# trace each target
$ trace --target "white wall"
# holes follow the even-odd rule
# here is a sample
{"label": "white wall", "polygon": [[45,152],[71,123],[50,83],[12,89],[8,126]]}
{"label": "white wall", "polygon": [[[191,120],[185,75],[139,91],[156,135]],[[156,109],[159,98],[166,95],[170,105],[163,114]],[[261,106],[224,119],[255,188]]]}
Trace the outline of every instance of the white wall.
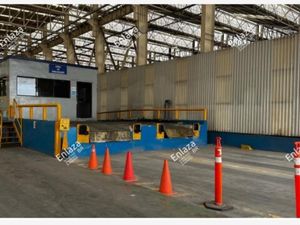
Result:
{"label": "white wall", "polygon": [[[15,98],[19,104],[34,103],[60,103],[62,106],[62,116],[70,118],[72,120],[78,120],[76,117],[76,109],[77,101],[76,96],[72,96],[69,98],[36,97],[26,96],[17,96],[17,92],[16,87],[17,76],[33,77],[42,78],[67,80],[71,80],[71,87],[76,87],[76,81],[88,82],[92,83],[92,119],[96,120],[97,116],[97,70],[90,68],[85,68],[74,66],[67,65],[67,75],[61,74],[49,73],[49,63],[45,62],[33,61],[11,58],[9,60],[9,89],[10,102]],[[41,118],[41,111],[36,110],[34,113],[36,115],[35,118]],[[54,119],[54,115],[49,111],[49,115]],[[25,110],[24,113],[28,115]]]}

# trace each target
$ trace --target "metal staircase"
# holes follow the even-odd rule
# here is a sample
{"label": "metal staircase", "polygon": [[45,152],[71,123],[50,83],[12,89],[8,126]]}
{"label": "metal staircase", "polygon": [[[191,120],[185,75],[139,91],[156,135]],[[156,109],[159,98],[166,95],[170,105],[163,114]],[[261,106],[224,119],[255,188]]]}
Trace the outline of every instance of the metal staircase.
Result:
{"label": "metal staircase", "polygon": [[3,113],[4,112],[0,111],[0,147],[9,147],[22,146],[22,121],[19,116],[20,112],[19,111],[17,102],[14,100],[12,105],[9,106],[8,113],[8,118],[4,117],[3,118]]}
{"label": "metal staircase", "polygon": [[3,121],[1,128],[2,126],[1,148],[2,147],[7,147],[20,146],[21,143],[20,142],[14,125],[12,121],[5,121],[4,123]]}

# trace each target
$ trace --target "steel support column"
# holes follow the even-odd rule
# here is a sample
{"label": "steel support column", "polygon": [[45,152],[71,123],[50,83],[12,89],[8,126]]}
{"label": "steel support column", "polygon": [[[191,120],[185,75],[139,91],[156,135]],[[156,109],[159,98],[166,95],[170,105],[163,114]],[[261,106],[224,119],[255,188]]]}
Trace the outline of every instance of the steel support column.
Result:
{"label": "steel support column", "polygon": [[146,6],[139,5],[135,5],[134,8],[134,17],[136,21],[136,25],[138,29],[137,46],[137,53],[136,62],[137,66],[139,65],[143,65],[147,64],[147,42],[148,22],[148,10]]}
{"label": "steel support column", "polygon": [[[105,39],[104,34],[102,28],[99,24],[98,19],[98,13],[95,13],[93,16],[93,20],[92,18],[89,22],[92,27],[92,33],[95,38],[95,43],[94,41],[95,49],[95,62],[98,69],[98,73],[101,74],[105,73]],[[98,5],[93,6],[94,11],[95,10],[97,10]]]}
{"label": "steel support column", "polygon": [[[41,43],[41,47],[46,60],[51,61],[53,60],[53,54],[51,48],[48,47],[47,44]],[[45,25],[42,33],[42,37],[45,41],[48,34],[47,29],[47,25]]]}
{"label": "steel support column", "polygon": [[60,35],[64,42],[64,45],[67,51],[66,50],[67,59],[67,63],[74,64],[75,64],[76,60],[76,55],[75,48],[72,37],[71,36],[69,33],[68,27],[67,27],[69,24],[69,16],[67,13],[64,17],[64,26],[66,26],[65,31],[64,33],[60,34]]}
{"label": "steel support column", "polygon": [[200,47],[201,52],[208,52],[213,51],[214,43],[214,34],[215,14],[215,5],[202,5],[202,9],[201,26],[201,36]]}

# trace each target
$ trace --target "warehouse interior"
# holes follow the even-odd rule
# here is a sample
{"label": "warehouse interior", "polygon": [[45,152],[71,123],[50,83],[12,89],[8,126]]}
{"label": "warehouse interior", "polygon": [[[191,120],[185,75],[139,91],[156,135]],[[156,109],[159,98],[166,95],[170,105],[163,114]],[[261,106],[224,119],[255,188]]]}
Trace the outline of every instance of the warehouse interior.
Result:
{"label": "warehouse interior", "polygon": [[89,218],[300,218],[300,80],[300,5],[293,4],[116,4],[0,4],[0,181],[0,218]]}

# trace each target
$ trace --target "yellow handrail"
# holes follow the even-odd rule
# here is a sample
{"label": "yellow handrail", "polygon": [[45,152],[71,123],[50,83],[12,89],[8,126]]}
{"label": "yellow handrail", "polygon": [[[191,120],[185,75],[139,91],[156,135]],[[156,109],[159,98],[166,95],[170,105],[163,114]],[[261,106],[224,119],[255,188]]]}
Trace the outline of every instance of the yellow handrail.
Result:
{"label": "yellow handrail", "polygon": [[14,98],[13,100],[13,106],[11,107],[9,107],[9,117],[13,119],[13,125],[17,135],[19,141],[21,146],[23,145],[23,141],[22,124],[22,118],[20,118],[20,111],[18,109],[18,104],[16,100]]}
{"label": "yellow handrail", "polygon": [[[61,118],[61,105],[58,103],[47,103],[43,104],[19,104],[18,106],[19,110],[21,107],[21,109],[25,108],[29,108],[29,118],[32,119],[33,119],[34,115],[34,108],[42,108],[43,112],[42,114],[42,118],[43,120],[47,120],[47,108],[56,108],[56,120],[60,120]],[[21,118],[23,118],[23,111],[21,111]]]}
{"label": "yellow handrail", "polygon": [[98,116],[110,114],[116,114],[118,119],[121,119],[121,115],[122,113],[126,113],[128,119],[131,119],[132,117],[132,112],[142,112],[144,116],[144,112],[155,112],[156,114],[156,119],[161,119],[161,113],[164,112],[175,112],[175,118],[177,121],[180,117],[180,112],[197,112],[202,113],[203,117],[203,120],[207,120],[207,110],[206,108],[188,109],[169,109],[159,108],[156,108],[152,109],[135,109],[121,110],[111,111],[101,112],[97,112]]}
{"label": "yellow handrail", "polygon": [[[14,105],[12,112],[9,112],[13,115],[16,116],[18,111],[18,121],[21,128],[21,132],[23,131],[22,130],[23,109],[28,107],[29,111],[29,119],[33,119],[34,115],[34,108],[42,108],[42,120],[47,120],[47,108],[55,108],[56,110],[55,130],[55,140],[54,147],[55,155],[60,154],[61,149],[60,146],[61,142],[60,135],[59,125],[61,118],[62,114],[61,105],[58,103],[35,104],[18,104],[14,98],[13,106]],[[22,141],[22,132],[20,135]]]}

